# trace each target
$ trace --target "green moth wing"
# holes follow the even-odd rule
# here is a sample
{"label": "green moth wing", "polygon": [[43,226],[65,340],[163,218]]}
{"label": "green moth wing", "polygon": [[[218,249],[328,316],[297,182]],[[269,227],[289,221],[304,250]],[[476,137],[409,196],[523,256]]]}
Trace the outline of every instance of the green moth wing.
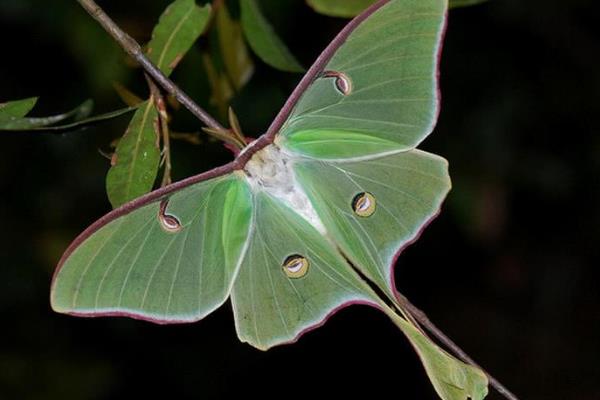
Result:
{"label": "green moth wing", "polygon": [[[230,295],[239,339],[263,350],[298,339],[303,333],[318,326],[339,309],[353,303],[366,303],[383,311],[403,331],[419,355],[438,395],[445,400],[481,400],[487,393],[487,376],[479,369],[457,360],[427,337],[398,300],[391,268],[399,251],[416,238],[427,222],[436,215],[450,187],[446,160],[414,148],[432,131],[438,114],[437,68],[448,0],[381,0],[351,22],[322,54],[292,94],[266,134],[247,146],[232,163],[154,192],[124,205],[88,228],[68,249],[55,272],[51,295],[52,306],[56,311],[83,316],[128,316],[160,323],[190,322],[198,320],[220,306]],[[377,284],[387,300],[370,287]]]}
{"label": "green moth wing", "polygon": [[279,140],[286,147],[304,155],[325,159],[333,159],[362,156],[413,148],[431,132],[435,124],[439,108],[439,99],[437,79],[437,67],[445,25],[447,6],[447,0],[394,0],[386,2],[378,2],[353,22],[358,24],[347,36],[338,38],[341,43],[332,54],[324,53],[325,61],[316,64],[317,73],[294,105],[279,131]]}
{"label": "green moth wing", "polygon": [[251,215],[251,198],[248,186],[236,173],[191,185],[163,198],[158,197],[140,206],[134,202],[109,214],[82,234],[65,254],[56,271],[51,292],[51,303],[54,311],[85,316],[123,315],[158,322],[189,322],[199,320],[222,304],[228,297],[240,264],[247,241]]}
{"label": "green moth wing", "polygon": [[444,400],[483,400],[488,393],[488,379],[484,372],[475,366],[469,365],[457,359],[442,349],[437,345],[420,330],[408,321],[391,312],[384,307],[383,310],[402,331],[406,336],[417,353],[436,392]]}
{"label": "green moth wing", "polygon": [[232,302],[239,339],[263,350],[276,345],[295,341],[303,332],[324,322],[328,315],[345,305],[355,303],[375,303],[367,285],[360,280],[331,242],[326,241],[318,230],[283,202],[263,192],[255,194],[253,231],[248,249],[232,292]]}
{"label": "green moth wing", "polygon": [[[227,176],[170,188],[169,196],[160,196],[160,191],[151,193],[152,201],[134,201],[101,219],[76,240],[61,261],[53,282],[51,299],[54,310],[81,315],[127,315],[161,322],[194,321],[205,315],[226,300],[233,286],[237,325],[241,338],[262,348],[293,339],[303,330],[323,319],[328,312],[351,300],[366,300],[351,284],[343,290],[315,272],[302,281],[322,285],[324,290],[307,289],[304,303],[294,303],[294,297],[285,296],[287,315],[273,315],[275,291],[284,292],[292,287],[283,276],[281,267],[295,246],[314,259],[312,265],[344,275],[351,282],[361,282],[343,257],[350,259],[361,272],[390,295],[394,293],[391,265],[397,250],[414,239],[426,221],[434,216],[450,185],[444,160],[412,149],[432,129],[438,108],[436,66],[447,5],[444,0],[392,0],[379,2],[350,23],[303,79],[309,86],[300,86],[301,96],[292,94],[289,117],[277,134],[267,132],[226,168]],[[280,146],[294,158],[294,173],[327,231],[318,231],[279,199],[248,187],[246,164],[265,146]],[[354,216],[352,208],[359,193],[369,194],[363,201],[378,202],[373,216]],[[398,92],[423,95],[428,101],[417,101],[406,107],[392,97]],[[171,215],[182,225],[175,233],[160,226]],[[411,118],[421,125],[408,131],[399,130],[402,118]],[[262,302],[257,312],[248,313],[249,297]],[[242,328],[249,319],[262,328],[263,333]],[[265,172],[276,167],[267,165],[274,160],[263,161]],[[266,266],[280,270],[274,276]],[[354,116],[348,118],[324,109]],[[390,122],[384,118],[401,118]]]}
{"label": "green moth wing", "polygon": [[392,266],[399,251],[416,239],[427,222],[436,216],[451,185],[446,162],[443,158],[416,149],[408,151],[361,160],[326,161],[301,158],[294,163],[294,169],[299,183],[305,191],[327,230],[336,244],[361,272],[374,282],[393,299],[395,295]]}
{"label": "green moth wing", "polygon": [[249,245],[231,295],[237,332],[240,340],[262,350],[295,341],[304,333],[323,324],[327,318],[343,307],[353,304],[368,304],[385,312],[407,337],[419,355],[436,391],[442,399],[449,400],[483,399],[487,393],[487,377],[479,369],[459,361],[434,343],[409,321],[401,317],[373,292],[336,248],[335,243],[323,237],[322,233],[287,204],[262,191],[254,193],[253,221]]}

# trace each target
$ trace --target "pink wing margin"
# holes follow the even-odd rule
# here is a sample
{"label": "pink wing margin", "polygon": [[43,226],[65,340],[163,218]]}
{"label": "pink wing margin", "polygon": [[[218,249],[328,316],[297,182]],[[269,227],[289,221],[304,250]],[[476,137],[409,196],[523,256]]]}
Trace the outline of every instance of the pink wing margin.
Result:
{"label": "pink wing margin", "polygon": [[320,55],[299,83],[271,124],[267,132],[251,143],[229,163],[174,183],[133,200],[110,212],[95,222],[82,232],[68,247],[59,261],[53,276],[53,281],[65,261],[81,243],[101,228],[112,221],[150,203],[154,202],[167,197],[172,193],[189,186],[203,181],[225,175],[234,171],[243,169],[246,164],[253,154],[272,143],[277,133],[304,92],[321,72],[339,47],[343,44],[349,35],[366,19],[390,0],[380,0],[347,24]]}
{"label": "pink wing margin", "polygon": [[[336,36],[319,56],[298,84],[273,121],[266,132],[240,152],[233,161],[205,172],[190,177],[149,193],[131,201],[108,213],[93,223],[74,239],[63,254],[53,274],[51,287],[53,288],[57,275],[67,259],[84,241],[104,226],[118,218],[128,214],[141,207],[168,197],[171,194],[194,184],[225,175],[237,170],[241,170],[255,153],[273,142],[277,134],[306,90],[322,72],[335,53],[358,26],[391,0],[380,0],[350,21]],[[127,317],[159,324],[189,323],[194,321],[167,321],[136,314],[123,312],[80,313],[70,311],[69,315],[84,317]],[[324,319],[313,325],[305,328],[293,340],[280,344],[288,344],[296,342],[303,335],[325,324],[327,320],[341,310],[351,305],[358,304],[380,308],[376,303],[362,300],[352,300],[341,304],[326,315]],[[446,30],[447,14],[442,29],[442,40],[438,50],[437,61],[437,111],[439,116],[441,95],[439,88],[439,64],[441,59],[443,38]],[[393,269],[397,258],[406,247],[416,241],[425,227],[439,214],[439,210],[421,229],[418,235],[410,242],[402,246],[397,252],[389,268]],[[396,288],[392,272],[392,287],[395,293]]]}

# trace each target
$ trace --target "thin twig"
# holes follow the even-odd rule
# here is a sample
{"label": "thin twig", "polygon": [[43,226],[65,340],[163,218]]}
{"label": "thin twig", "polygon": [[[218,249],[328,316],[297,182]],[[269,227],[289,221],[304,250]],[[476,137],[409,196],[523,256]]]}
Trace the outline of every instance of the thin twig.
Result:
{"label": "thin twig", "polygon": [[466,363],[477,367],[483,371],[486,374],[491,385],[495,390],[509,400],[519,400],[517,396],[513,393],[477,363],[470,357],[455,343],[447,336],[429,319],[425,313],[414,305],[405,297],[401,294],[397,292],[401,307],[407,310],[419,323],[422,326],[435,337],[455,355],[460,359]]}
{"label": "thin twig", "polygon": [[161,164],[164,164],[164,168],[163,177],[161,183],[161,188],[172,183],[171,178],[171,174],[172,168],[171,164],[170,143],[170,134],[168,122],[168,114],[166,104],[163,96],[160,90],[149,75],[145,74],[146,79],[151,92],[153,101],[159,116],[160,126],[160,133],[162,137],[162,144],[161,155],[162,157]]}
{"label": "thin twig", "polygon": [[134,58],[153,79],[168,93],[173,96],[193,114],[208,127],[217,130],[224,130],[223,126],[198,105],[172,81],[168,78],[146,57],[139,44],[125,32],[119,28],[111,18],[92,0],[77,0],[81,5],[115,40],[130,56]]}
{"label": "thin twig", "polygon": [[172,178],[171,174],[172,170],[171,158],[170,147],[170,133],[167,119],[161,117],[161,127],[163,142],[163,146],[162,151],[164,159],[164,169],[163,178],[161,183],[161,187],[163,187],[172,184]]}

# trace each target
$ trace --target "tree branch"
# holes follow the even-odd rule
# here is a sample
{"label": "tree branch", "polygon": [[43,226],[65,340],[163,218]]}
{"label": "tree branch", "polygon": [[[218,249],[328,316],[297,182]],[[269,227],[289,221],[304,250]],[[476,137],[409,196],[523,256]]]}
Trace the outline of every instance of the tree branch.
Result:
{"label": "tree branch", "polygon": [[422,326],[452,352],[456,356],[464,362],[470,364],[479,368],[486,374],[491,385],[495,390],[509,400],[519,400],[518,397],[478,364],[447,336],[429,319],[425,313],[414,305],[405,297],[401,293],[397,292],[399,299],[400,305],[410,313],[419,323]]}
{"label": "tree branch", "polygon": [[77,0],[84,9],[99,23],[130,56],[134,58],[153,79],[168,93],[173,96],[194,115],[208,127],[215,130],[224,130],[224,127],[198,105],[172,81],[168,78],[146,57],[139,44],[125,32],[119,28],[111,18],[96,4],[94,0]]}

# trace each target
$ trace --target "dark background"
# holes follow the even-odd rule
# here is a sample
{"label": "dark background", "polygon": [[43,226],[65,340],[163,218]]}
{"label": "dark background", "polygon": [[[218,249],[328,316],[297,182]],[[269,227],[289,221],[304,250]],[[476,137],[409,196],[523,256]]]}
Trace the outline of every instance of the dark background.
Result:
{"label": "dark background", "polygon": [[[598,360],[600,349],[598,248],[600,141],[596,126],[600,111],[600,38],[598,32],[600,9],[597,1],[494,0],[485,5],[451,11],[441,68],[442,111],[437,129],[420,147],[448,158],[454,187],[441,215],[401,257],[396,270],[398,287],[471,355],[524,399],[600,399]],[[221,398],[239,395],[274,397],[323,395],[350,398],[364,392],[370,398],[435,399],[434,393],[405,338],[384,315],[362,305],[345,309],[321,328],[306,335],[296,344],[261,352],[237,341],[229,304],[197,324],[163,327],[126,319],[83,319],[54,314],[48,304],[49,282],[54,266],[71,239],[110,208],[103,183],[109,163],[97,150],[110,151],[109,143],[121,135],[127,124],[127,117],[89,129],[60,135],[2,133],[0,163],[0,310],[3,322],[0,335],[0,399],[120,399],[154,395],[180,399]],[[128,68],[120,51],[73,0],[0,0],[0,31],[2,53],[0,65],[0,101],[40,95],[36,115],[62,112],[91,96],[99,113],[123,106],[110,85],[116,80],[142,92],[143,86],[139,71]],[[300,1],[262,1],[266,13],[293,52],[308,66],[345,21],[318,15]],[[258,61],[254,78],[233,101],[246,133],[257,136],[265,129],[301,76],[274,71]],[[143,42],[168,0],[100,2],[116,21]],[[173,150],[176,180],[224,163],[232,157],[217,142],[196,146],[178,142]],[[208,104],[207,82],[195,48],[173,77],[202,105]],[[174,122],[183,130],[198,130],[198,124],[182,111]]]}

